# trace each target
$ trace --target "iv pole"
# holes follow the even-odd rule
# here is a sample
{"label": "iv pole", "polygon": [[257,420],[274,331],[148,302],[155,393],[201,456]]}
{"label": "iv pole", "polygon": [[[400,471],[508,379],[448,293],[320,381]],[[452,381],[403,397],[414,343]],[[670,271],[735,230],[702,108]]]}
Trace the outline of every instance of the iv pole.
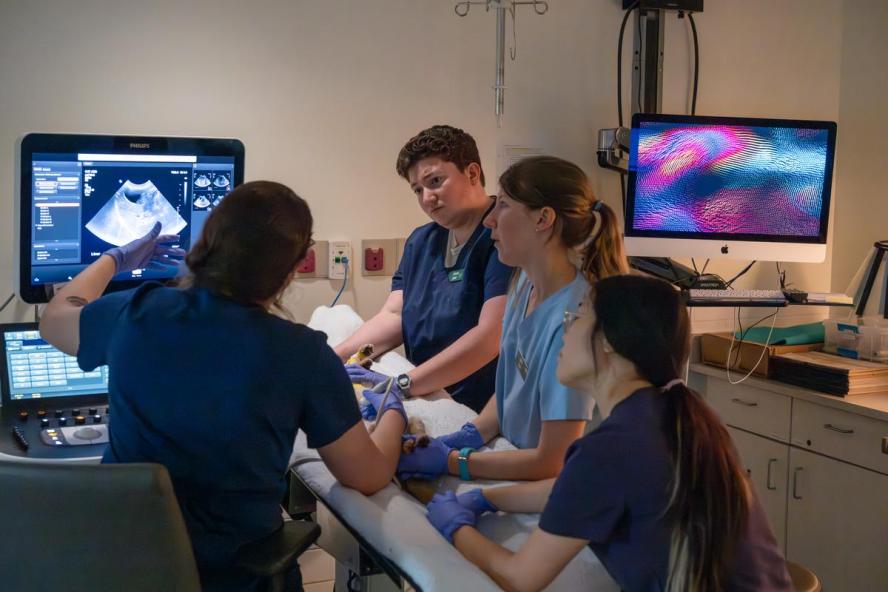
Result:
{"label": "iv pole", "polygon": [[501,127],[504,110],[505,70],[505,43],[506,11],[510,13],[512,19],[513,37],[513,46],[510,51],[510,57],[514,62],[517,52],[517,34],[515,28],[515,14],[516,6],[523,5],[532,5],[537,15],[544,15],[548,10],[548,3],[541,0],[470,0],[456,3],[453,9],[458,16],[463,17],[467,15],[472,5],[484,5],[486,11],[496,10],[496,58],[494,92],[495,96],[495,113],[497,121],[497,127]]}

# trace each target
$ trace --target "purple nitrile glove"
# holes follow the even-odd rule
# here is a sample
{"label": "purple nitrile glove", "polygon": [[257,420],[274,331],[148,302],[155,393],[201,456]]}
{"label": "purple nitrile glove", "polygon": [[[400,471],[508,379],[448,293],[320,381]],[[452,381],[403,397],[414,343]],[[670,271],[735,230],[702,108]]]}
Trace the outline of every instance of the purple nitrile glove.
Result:
{"label": "purple nitrile glove", "polygon": [[399,478],[404,479],[416,478],[430,480],[447,473],[447,462],[451,449],[436,438],[431,438],[427,447],[415,447],[411,454],[401,454],[398,464],[397,471]]}
{"label": "purple nitrile glove", "polygon": [[[372,420],[380,416],[387,410],[395,410],[400,413],[406,422],[407,418],[406,412],[403,406],[403,398],[400,391],[394,383],[394,379],[389,379],[388,381],[379,383],[373,389],[363,390],[363,396],[366,400],[368,404],[362,405],[361,414],[365,419]],[[387,397],[386,394],[387,387],[389,391]],[[390,387],[387,382],[391,383]]]}
{"label": "purple nitrile glove", "polygon": [[177,266],[180,261],[185,255],[185,251],[179,248],[175,248],[168,246],[181,240],[178,235],[159,235],[162,227],[161,222],[156,222],[151,231],[142,237],[124,245],[107,250],[104,254],[111,256],[116,262],[116,274],[128,272],[138,269],[166,269]]}
{"label": "purple nitrile glove", "polygon": [[[390,376],[364,368],[357,364],[349,364],[344,367],[352,383],[360,384],[368,388],[371,388],[389,379]],[[394,388],[398,387],[395,383]]]}
{"label": "purple nitrile glove", "polygon": [[438,437],[442,442],[451,448],[458,450],[467,447],[477,449],[483,446],[485,442],[474,424],[469,422],[462,426],[460,430]]}
{"label": "purple nitrile glove", "polygon": [[427,506],[428,513],[427,517],[430,523],[453,545],[453,534],[463,526],[474,526],[476,521],[476,515],[470,510],[462,506],[453,491],[448,491],[442,494],[435,494]]}
{"label": "purple nitrile glove", "polygon": [[498,510],[483,494],[483,490],[479,488],[471,490],[457,496],[457,500],[461,506],[473,512],[476,517],[488,512],[497,512]]}

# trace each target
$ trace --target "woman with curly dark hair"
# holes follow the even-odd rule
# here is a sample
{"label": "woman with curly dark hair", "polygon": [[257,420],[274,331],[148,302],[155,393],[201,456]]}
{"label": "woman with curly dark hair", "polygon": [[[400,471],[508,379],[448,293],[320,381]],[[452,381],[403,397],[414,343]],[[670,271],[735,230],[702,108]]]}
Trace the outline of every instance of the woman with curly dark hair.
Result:
{"label": "woman with curly dark hair", "polygon": [[[459,402],[479,412],[493,393],[507,289],[512,270],[498,260],[489,229],[481,222],[495,204],[484,188],[485,179],[477,146],[472,136],[460,129],[445,125],[436,125],[421,132],[407,142],[398,155],[396,166],[397,173],[408,182],[421,208],[432,221],[414,230],[407,241],[399,267],[393,278],[391,292],[381,311],[334,349],[344,361],[365,343],[373,343],[378,355],[403,344],[408,360],[417,367],[397,377],[398,395],[423,396],[444,388]],[[358,366],[351,366],[347,369],[354,382],[370,387],[388,378]]]}

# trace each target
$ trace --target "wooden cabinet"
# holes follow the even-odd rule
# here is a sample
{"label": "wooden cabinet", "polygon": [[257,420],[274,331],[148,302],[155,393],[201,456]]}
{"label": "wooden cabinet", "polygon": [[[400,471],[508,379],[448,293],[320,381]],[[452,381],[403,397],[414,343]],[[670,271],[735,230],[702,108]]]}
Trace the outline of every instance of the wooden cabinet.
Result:
{"label": "wooden cabinet", "polygon": [[888,481],[888,476],[796,448],[790,447],[790,477],[787,520],[786,558],[810,568],[822,579],[824,589],[833,592],[888,591]]}
{"label": "wooden cabinet", "polygon": [[790,436],[791,398],[767,392],[744,385],[732,385],[726,381],[709,378],[707,382],[707,394],[718,395],[709,397],[709,402],[727,425],[750,431],[775,440],[789,442]]}
{"label": "wooden cabinet", "polygon": [[729,427],[729,431],[746,470],[750,477],[780,548],[785,551],[787,500],[787,489],[789,461],[789,446],[775,441],[737,429]]}
{"label": "wooden cabinet", "polygon": [[752,379],[741,385],[731,385],[717,371],[700,368],[701,373],[691,380],[726,424],[765,511],[775,536],[788,559],[808,567],[822,579],[824,589],[832,592],[873,591],[888,592],[888,439],[888,414],[866,410],[847,402],[824,400],[823,396],[784,385],[775,386],[767,380]]}

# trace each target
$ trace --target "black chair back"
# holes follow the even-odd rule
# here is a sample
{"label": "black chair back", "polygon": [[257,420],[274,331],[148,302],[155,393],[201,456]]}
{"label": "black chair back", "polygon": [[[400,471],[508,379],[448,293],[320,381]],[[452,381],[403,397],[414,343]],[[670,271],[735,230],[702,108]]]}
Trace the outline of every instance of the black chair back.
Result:
{"label": "black chair back", "polygon": [[188,534],[166,468],[155,464],[93,465],[62,463],[0,462],[0,590],[33,591],[60,590],[195,591],[200,591],[199,578]]}

